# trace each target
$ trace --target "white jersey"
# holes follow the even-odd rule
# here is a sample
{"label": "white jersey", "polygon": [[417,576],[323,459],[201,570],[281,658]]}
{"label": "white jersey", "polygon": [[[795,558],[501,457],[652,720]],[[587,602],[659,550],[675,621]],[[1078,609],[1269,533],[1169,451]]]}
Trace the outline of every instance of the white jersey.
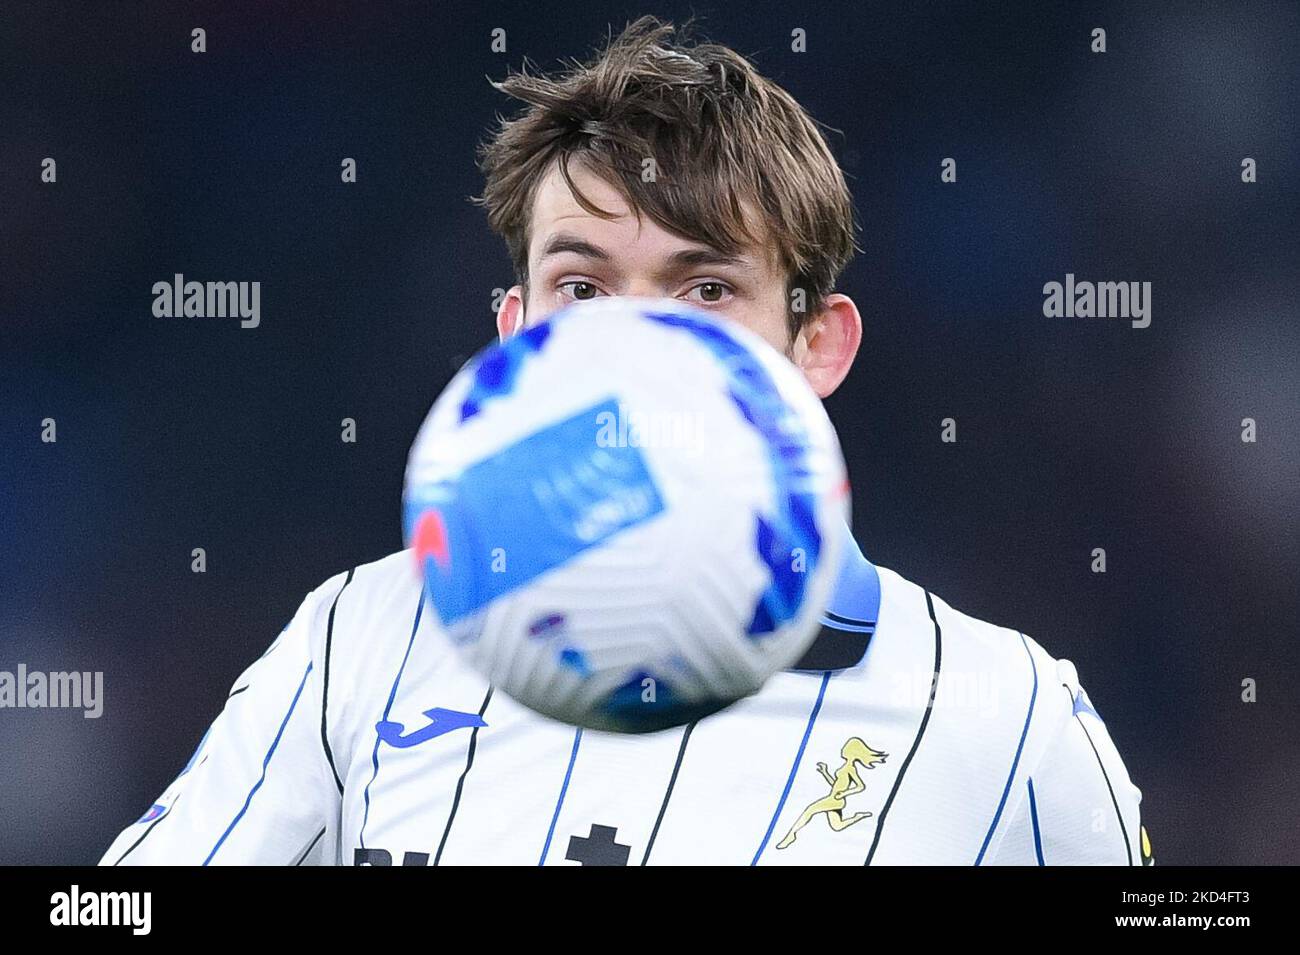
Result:
{"label": "white jersey", "polygon": [[1140,795],[1069,661],[1055,659],[1029,637],[964,616],[916,585],[865,560],[854,545],[819,636],[798,667],[778,673],[758,693],[696,723],[643,736],[578,730],[528,711],[466,668],[422,601],[415,559],[408,550],[333,578],[311,594],[267,652],[241,675],[186,768],[142,818],[115,839],[100,864],[527,864],[531,865],[778,864],[1140,864],[1150,860],[1139,818]]}

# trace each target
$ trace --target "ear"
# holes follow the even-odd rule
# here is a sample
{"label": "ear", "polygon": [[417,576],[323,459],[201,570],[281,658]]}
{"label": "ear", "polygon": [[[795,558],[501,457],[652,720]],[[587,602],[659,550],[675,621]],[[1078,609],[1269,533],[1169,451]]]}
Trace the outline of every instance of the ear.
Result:
{"label": "ear", "polygon": [[523,291],[521,285],[515,285],[508,290],[497,313],[496,325],[500,339],[504,341],[524,328],[524,310]]}
{"label": "ear", "polygon": [[835,391],[846,376],[856,356],[861,342],[862,330],[860,315],[854,302],[846,295],[835,293],[826,297],[816,317],[801,330],[792,347],[794,360],[818,396],[825,398]]}

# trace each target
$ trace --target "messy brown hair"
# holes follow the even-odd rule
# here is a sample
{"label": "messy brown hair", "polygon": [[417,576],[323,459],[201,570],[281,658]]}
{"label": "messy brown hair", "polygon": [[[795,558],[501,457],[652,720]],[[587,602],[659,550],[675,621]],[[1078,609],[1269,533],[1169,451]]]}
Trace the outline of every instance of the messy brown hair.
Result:
{"label": "messy brown hair", "polygon": [[[679,28],[646,15],[633,22],[586,64],[574,60],[562,71],[550,76],[530,72],[527,65],[492,86],[527,105],[517,116],[504,120],[478,153],[486,187],[476,201],[486,208],[491,227],[505,239],[519,283],[527,289],[530,221],[536,187],[555,162],[577,201],[591,214],[611,218],[577,190],[568,168],[575,159],[586,165],[620,191],[631,207],[671,232],[731,254],[763,238],[752,234],[741,203],[753,205],[786,272],[791,339],[814,314],[853,255],[856,225],[847,184],[819,126],[786,90],[761,75],[748,60],[724,46],[691,41],[692,22]],[[643,180],[644,160],[654,161],[655,181]],[[805,309],[796,307],[798,288],[804,289]]]}

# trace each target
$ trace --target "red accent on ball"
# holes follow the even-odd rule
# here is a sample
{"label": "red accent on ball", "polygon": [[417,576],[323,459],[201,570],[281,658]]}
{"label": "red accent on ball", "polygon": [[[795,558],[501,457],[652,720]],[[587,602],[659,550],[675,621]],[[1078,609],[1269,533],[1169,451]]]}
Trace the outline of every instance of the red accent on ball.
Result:
{"label": "red accent on ball", "polygon": [[445,525],[440,512],[432,509],[423,512],[419,517],[413,538],[413,546],[419,563],[422,568],[428,557],[432,556],[442,570],[447,570],[450,564],[450,556]]}

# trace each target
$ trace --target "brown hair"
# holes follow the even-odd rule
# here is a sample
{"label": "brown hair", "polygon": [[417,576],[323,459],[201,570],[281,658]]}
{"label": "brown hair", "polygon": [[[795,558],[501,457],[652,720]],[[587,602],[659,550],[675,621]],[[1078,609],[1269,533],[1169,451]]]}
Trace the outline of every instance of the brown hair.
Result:
{"label": "brown hair", "polygon": [[[475,201],[486,207],[491,227],[506,240],[518,281],[527,287],[530,219],[536,186],[555,161],[576,199],[590,214],[610,218],[578,191],[569,173],[569,162],[578,159],[620,191],[631,206],[669,231],[730,253],[759,240],[745,220],[741,200],[753,204],[787,273],[791,337],[817,310],[854,253],[855,220],[847,183],[818,126],[788,92],[760,74],[748,60],[722,45],[689,43],[690,22],[681,29],[645,15],[629,25],[593,59],[552,76],[529,74],[527,65],[492,86],[528,105],[517,117],[506,120],[478,152],[486,189]],[[808,306],[803,314],[794,313],[793,289],[804,288]],[[643,161],[653,158],[657,181],[643,181]]]}

